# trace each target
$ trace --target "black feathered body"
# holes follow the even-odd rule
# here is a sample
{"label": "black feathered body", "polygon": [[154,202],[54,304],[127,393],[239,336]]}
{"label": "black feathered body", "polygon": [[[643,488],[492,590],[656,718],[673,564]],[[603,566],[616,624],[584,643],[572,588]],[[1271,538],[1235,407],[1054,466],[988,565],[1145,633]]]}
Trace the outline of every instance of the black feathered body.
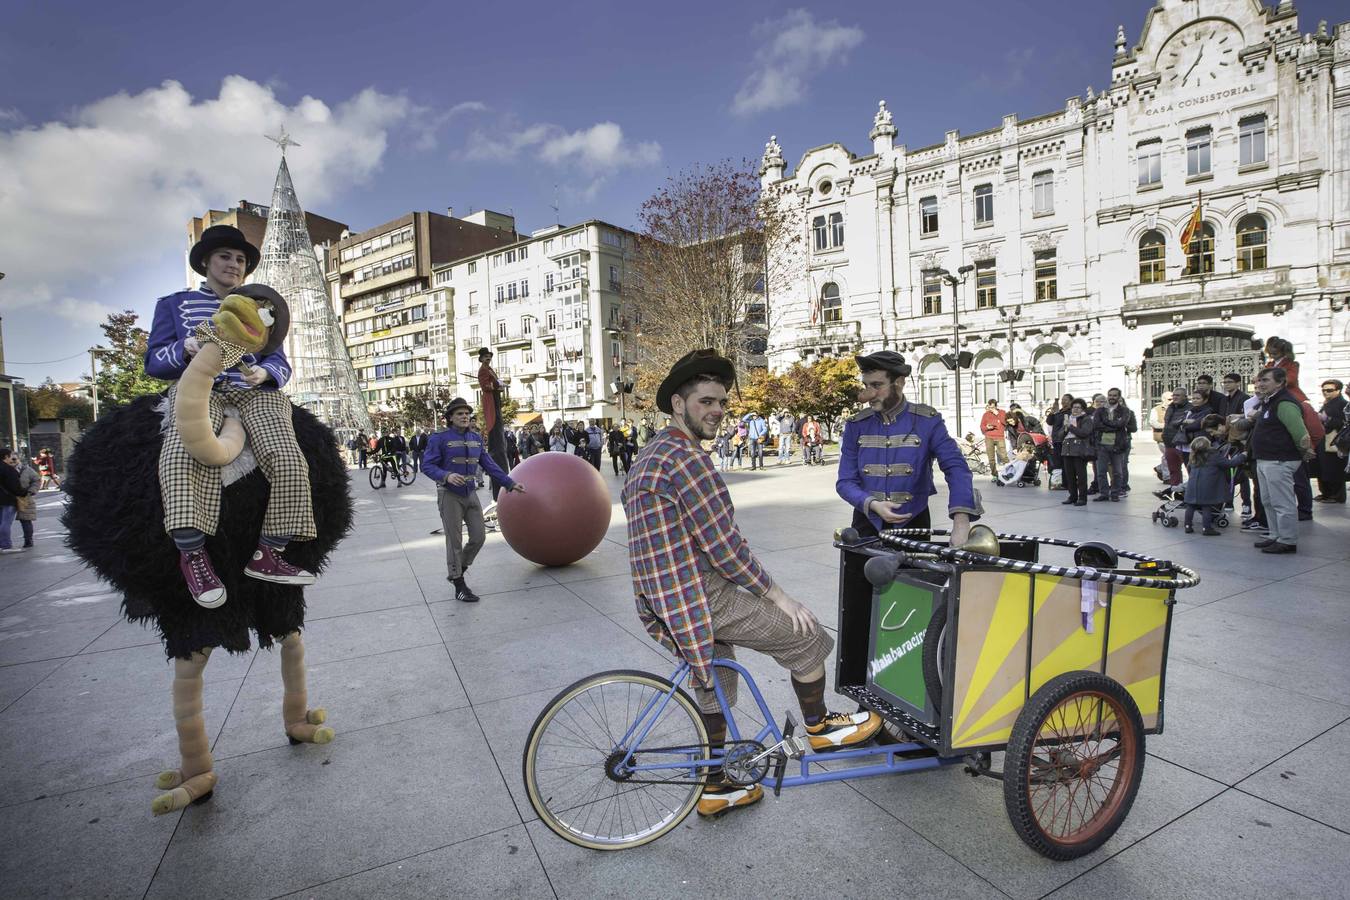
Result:
{"label": "black feathered body", "polygon": [[[157,464],[162,443],[160,395],[143,397],[101,418],[84,433],[69,461],[63,487],[69,498],[63,517],[69,547],[124,595],[123,612],[130,621],[155,623],[169,657],[185,658],[206,647],[242,653],[251,649],[250,630],[264,648],[304,625],[305,605],[303,587],[273,584],[247,577],[242,573],[257,545],[269,495],[269,483],[260,468],[223,488],[219,532],[207,537],[206,548],[229,597],[224,605],[211,610],[194,603],[179,570],[177,549],[165,530]],[[346,469],[330,429],[305,410],[295,408],[292,420],[299,445],[310,465],[310,486],[318,538],[290,543],[284,554],[294,565],[320,573],[333,549],[351,527],[353,512]]]}

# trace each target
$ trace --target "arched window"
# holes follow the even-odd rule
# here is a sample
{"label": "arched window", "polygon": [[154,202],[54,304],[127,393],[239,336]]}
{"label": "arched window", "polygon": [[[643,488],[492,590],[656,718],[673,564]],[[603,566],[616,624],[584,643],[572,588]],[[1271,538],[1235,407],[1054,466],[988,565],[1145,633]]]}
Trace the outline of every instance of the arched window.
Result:
{"label": "arched window", "polygon": [[823,286],[821,293],[821,301],[822,321],[825,323],[838,322],[842,320],[842,303],[838,285],[832,281]]}
{"label": "arched window", "polygon": [[1139,242],[1139,284],[1160,283],[1165,280],[1165,239],[1162,233],[1156,230],[1149,230],[1142,235]]}
{"label": "arched window", "polygon": [[919,402],[931,406],[940,411],[949,410],[949,385],[951,381],[951,374],[946,368],[937,354],[925,356],[918,366],[918,388]]}
{"label": "arched window", "polygon": [[1211,274],[1214,269],[1214,241],[1215,231],[1211,224],[1203,222],[1199,234],[1192,237],[1190,244],[1186,249],[1187,253],[1187,263],[1183,274],[1190,275]]}
{"label": "arched window", "polygon": [[1033,365],[1031,374],[1033,402],[1037,410],[1046,408],[1066,392],[1065,357],[1059,347],[1049,345],[1038,349],[1033,358]]}
{"label": "arched window", "polygon": [[975,409],[981,409],[989,399],[997,399],[1001,406],[1006,398],[1003,394],[1004,384],[999,378],[999,373],[1004,367],[1004,359],[998,352],[986,352],[977,357],[974,363],[973,380],[973,401]]}
{"label": "arched window", "polygon": [[1239,220],[1236,227],[1237,245],[1237,267],[1239,272],[1261,270],[1267,268],[1267,253],[1268,231],[1266,219],[1261,214],[1249,214]]}
{"label": "arched window", "polygon": [[828,232],[826,224],[826,218],[822,215],[813,217],[812,224],[814,247],[815,251],[822,251],[828,249]]}

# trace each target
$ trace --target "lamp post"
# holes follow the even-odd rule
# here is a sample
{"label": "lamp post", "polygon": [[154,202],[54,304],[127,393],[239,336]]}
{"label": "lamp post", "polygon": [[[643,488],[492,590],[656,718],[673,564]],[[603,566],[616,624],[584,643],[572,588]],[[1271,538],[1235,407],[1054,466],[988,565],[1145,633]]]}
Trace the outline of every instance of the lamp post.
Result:
{"label": "lamp post", "polygon": [[922,274],[936,275],[952,287],[952,331],[953,363],[955,398],[954,404],[955,408],[956,434],[963,434],[962,413],[961,379],[960,375],[961,367],[960,335],[958,286],[965,282],[976,266],[968,264],[958,268],[957,272],[960,277],[954,276],[946,268],[934,267],[922,270]]}
{"label": "lamp post", "polygon": [[1015,367],[1014,352],[1014,324],[1020,320],[1021,305],[1017,304],[1010,308],[1000,307],[999,311],[1000,315],[1006,322],[1008,329],[1008,352],[1007,367],[1003,373],[1008,386],[1009,395],[1008,399],[1009,407],[1015,401],[1015,387],[1019,380],[1018,371]]}
{"label": "lamp post", "polygon": [[94,346],[89,349],[91,364],[91,394],[93,410],[93,416],[96,421],[99,413],[99,405],[97,379],[97,354],[105,348]]}

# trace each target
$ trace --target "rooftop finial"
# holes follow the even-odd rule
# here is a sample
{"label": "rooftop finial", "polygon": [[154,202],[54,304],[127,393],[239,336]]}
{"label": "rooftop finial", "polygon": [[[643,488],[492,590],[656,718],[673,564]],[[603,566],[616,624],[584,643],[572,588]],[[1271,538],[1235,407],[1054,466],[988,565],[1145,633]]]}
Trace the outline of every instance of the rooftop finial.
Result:
{"label": "rooftop finial", "polygon": [[265,138],[274,143],[279,147],[284,158],[288,146],[301,146],[298,142],[294,141],[286,131],[283,121],[277,135],[264,135]]}
{"label": "rooftop finial", "polygon": [[1118,57],[1124,56],[1126,52],[1126,39],[1124,25],[1118,25],[1115,42],[1115,55]]}

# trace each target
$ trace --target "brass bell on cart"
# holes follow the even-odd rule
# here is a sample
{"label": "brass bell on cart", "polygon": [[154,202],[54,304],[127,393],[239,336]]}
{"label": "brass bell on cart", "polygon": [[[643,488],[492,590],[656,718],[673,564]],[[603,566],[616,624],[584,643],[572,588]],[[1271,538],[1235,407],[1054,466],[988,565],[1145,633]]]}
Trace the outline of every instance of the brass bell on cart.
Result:
{"label": "brass bell on cart", "polygon": [[981,524],[977,524],[971,527],[967,540],[955,549],[997,557],[1001,555],[1000,543],[997,535],[991,527]]}

